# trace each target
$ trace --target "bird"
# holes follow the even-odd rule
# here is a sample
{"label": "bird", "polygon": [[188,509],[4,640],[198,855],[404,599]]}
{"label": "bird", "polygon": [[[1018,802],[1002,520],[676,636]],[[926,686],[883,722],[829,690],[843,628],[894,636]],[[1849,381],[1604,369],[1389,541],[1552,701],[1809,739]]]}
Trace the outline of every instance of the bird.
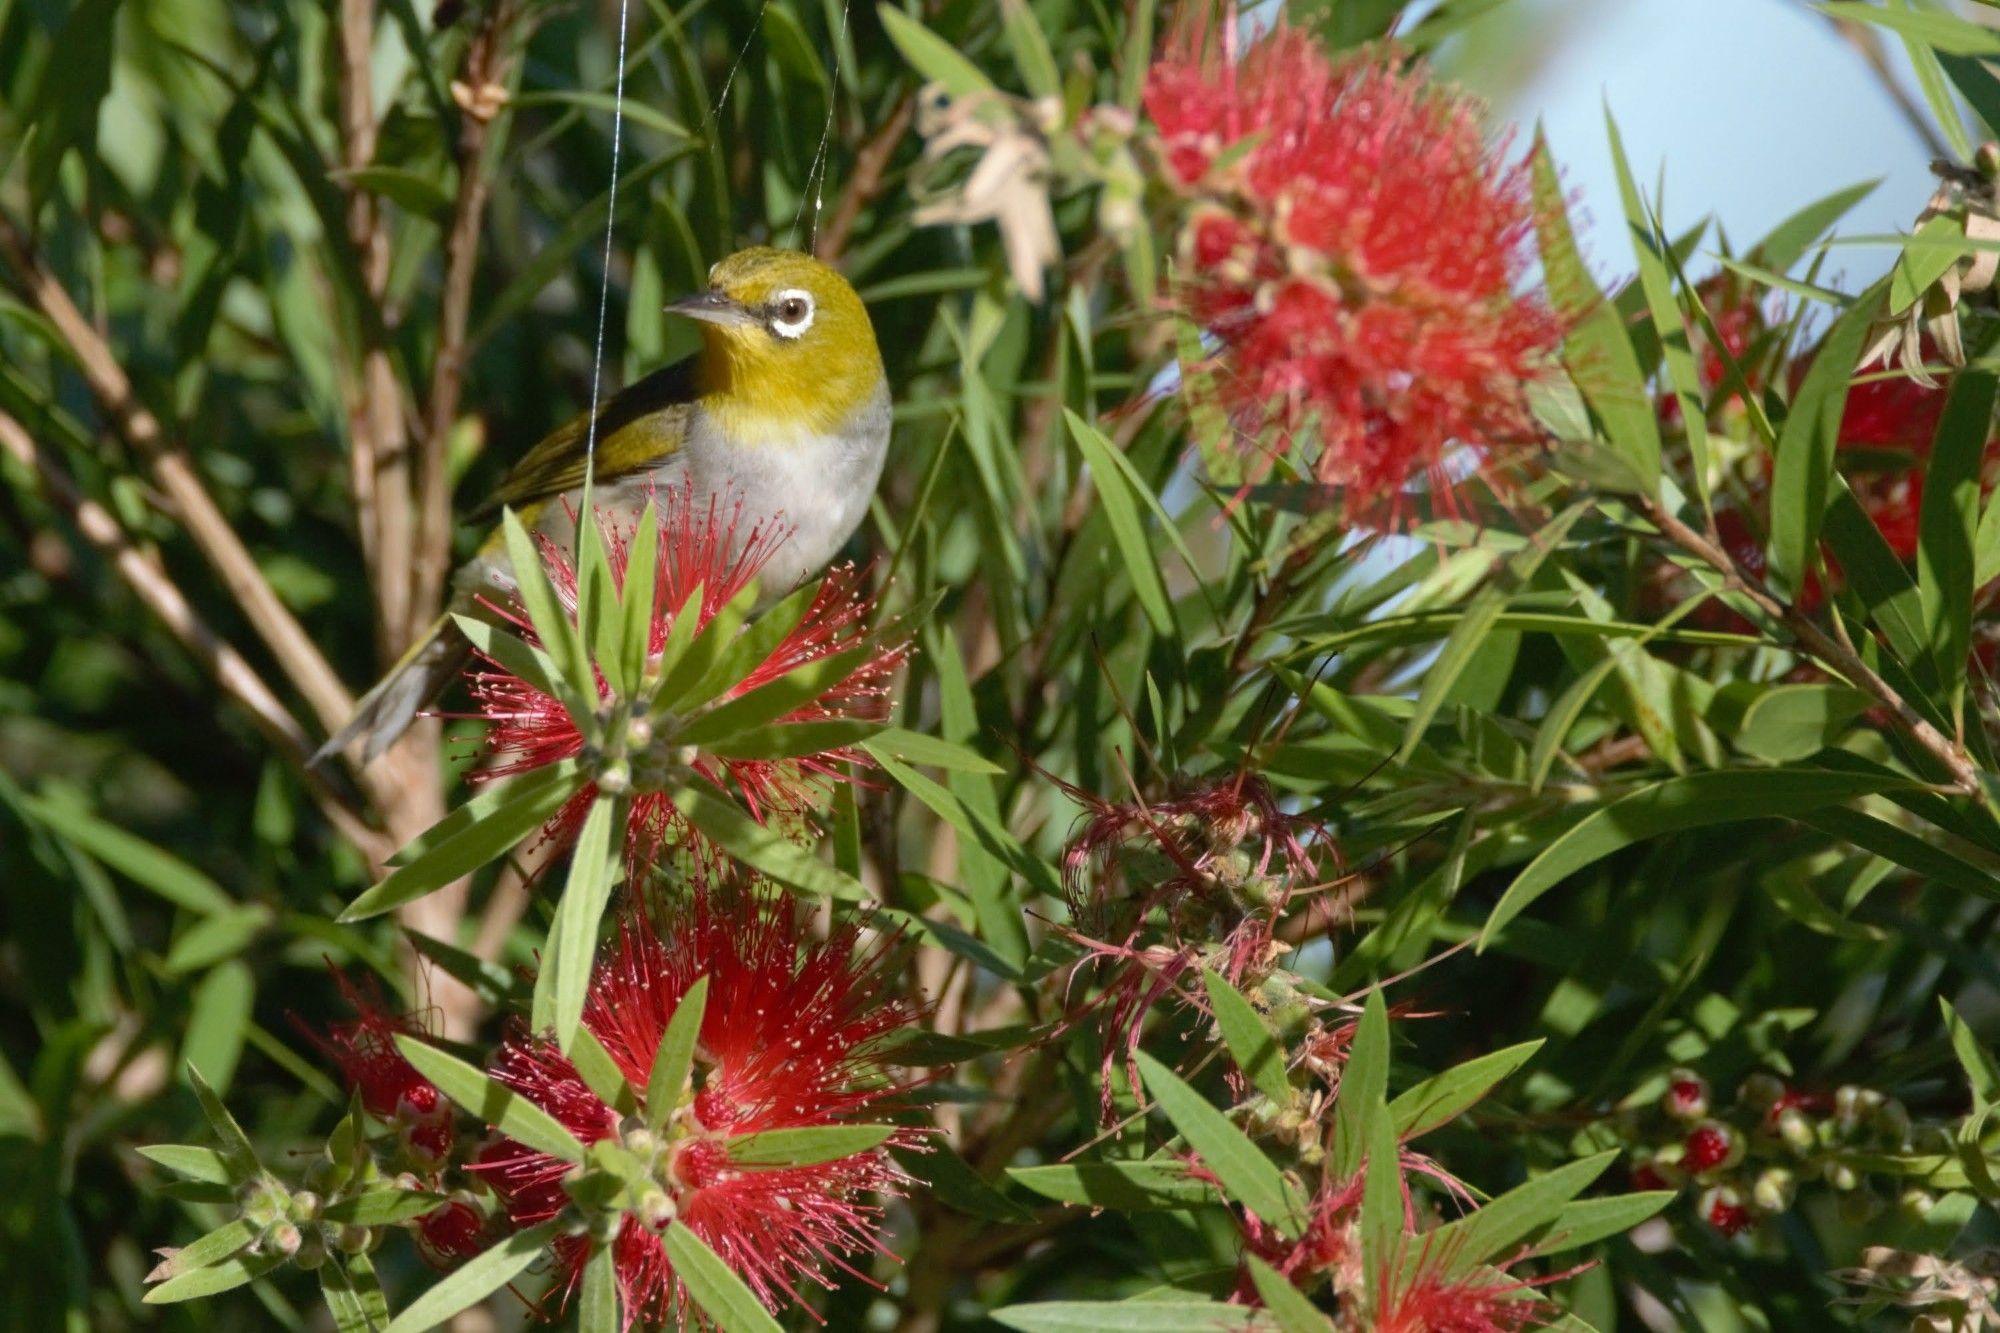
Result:
{"label": "bird", "polygon": [[[740,533],[773,524],[791,530],[761,570],[760,587],[787,591],[825,567],[866,514],[886,459],[891,427],[890,392],[872,322],[860,295],[838,271],[801,251],[751,246],[712,265],[706,289],[666,305],[665,313],[697,321],[702,341],[694,354],[631,383],[596,409],[592,505],[604,519],[632,521],[658,489],[679,487],[703,510],[712,497],[741,506]],[[356,704],[354,715],[312,758],[317,766],[361,741],[364,766],[392,745],[467,661],[472,648],[450,617],[474,611],[480,598],[514,591],[502,532],[496,522],[474,557],[454,573],[451,606]],[[572,541],[584,483],[593,414],[586,410],[529,448],[469,519],[491,522],[510,507],[530,530],[565,547]]]}

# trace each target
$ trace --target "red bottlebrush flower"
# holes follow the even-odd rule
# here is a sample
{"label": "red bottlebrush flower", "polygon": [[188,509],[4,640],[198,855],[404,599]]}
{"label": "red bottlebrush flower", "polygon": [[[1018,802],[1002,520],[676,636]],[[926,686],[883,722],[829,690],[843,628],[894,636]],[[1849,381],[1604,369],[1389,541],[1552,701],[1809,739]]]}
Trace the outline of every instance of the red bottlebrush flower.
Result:
{"label": "red bottlebrush flower", "polygon": [[[702,629],[755,578],[790,531],[759,523],[740,533],[741,507],[713,498],[698,507],[690,484],[658,493],[660,532],[649,652],[663,651],[677,614],[699,586],[700,604],[691,610]],[[584,740],[562,702],[490,661],[469,676],[471,692],[490,728],[487,743],[498,762],[473,775],[481,781],[536,768],[583,753]],[[705,753],[677,754],[671,735],[652,742],[664,769],[668,755],[709,781],[739,793],[750,815],[761,822],[799,818],[819,803],[847,764],[866,762],[865,752],[846,746],[784,759],[722,758]],[[804,665],[864,644],[870,604],[852,565],[829,571],[800,621],[772,651],[721,695],[725,700],[751,692]],[[901,647],[884,646],[820,694],[779,721],[793,723],[880,717],[886,710],[887,682],[904,655]],[[691,846],[691,829],[666,792],[646,782],[647,763],[637,762],[627,852],[634,879],[667,848]],[[561,844],[573,839],[598,792],[594,783],[583,788],[550,822],[545,836]],[[544,540],[545,564],[566,610],[575,615],[577,573],[566,552]],[[630,535],[601,522],[613,577],[622,585],[630,551]],[[517,607],[501,611],[531,643],[536,639],[525,613]]]}
{"label": "red bottlebrush flower", "polygon": [[426,1161],[440,1162],[449,1155],[454,1139],[453,1109],[437,1088],[404,1058],[393,1041],[399,1035],[424,1035],[419,1025],[409,1018],[386,1011],[377,988],[358,986],[329,966],[342,997],[358,1016],[330,1024],[322,1036],[293,1016],[297,1029],[340,1069],[343,1080],[369,1114],[396,1127],[402,1140]]}
{"label": "red bottlebrush flower", "polygon": [[1375,1333],[1518,1333],[1551,1325],[1562,1313],[1536,1290],[1583,1270],[1577,1269],[1533,1279],[1514,1278],[1494,1267],[1475,1265],[1454,1274],[1449,1255],[1424,1237],[1413,1275],[1399,1284],[1395,1279],[1404,1266],[1400,1258],[1384,1263],[1377,1283],[1385,1294],[1372,1327]]}
{"label": "red bottlebrush flower", "polygon": [[[623,923],[616,942],[594,976],[583,1020],[642,1098],[661,1036],[686,991],[703,975],[710,983],[697,1050],[700,1090],[670,1120],[662,1142],[646,1144],[666,1204],[657,1218],[626,1214],[613,1244],[624,1310],[651,1324],[680,1314],[697,1321],[656,1230],[675,1217],[703,1238],[772,1310],[799,1298],[803,1281],[832,1285],[820,1269],[828,1263],[859,1276],[842,1255],[884,1250],[877,1236],[882,1210],[869,1196],[898,1193],[906,1180],[881,1148],[813,1165],[755,1168],[733,1166],[724,1141],[738,1134],[855,1122],[907,1087],[889,1079],[879,1039],[915,1021],[915,1006],[893,996],[894,940],[861,947],[855,925],[836,927],[824,941],[813,940],[798,902],[781,892],[733,889],[704,892]],[[590,1143],[622,1133],[621,1116],[588,1088],[565,1055],[546,1040],[516,1036],[504,1045],[492,1073]],[[565,1204],[564,1162],[505,1140],[472,1164],[495,1188],[516,1226],[532,1225],[557,1214]],[[565,1300],[579,1279],[592,1242],[580,1235],[556,1242],[556,1286]],[[914,1144],[916,1132],[904,1130],[891,1143]]]}
{"label": "red bottlebrush flower", "polygon": [[1545,301],[1524,288],[1534,217],[1528,172],[1487,139],[1474,101],[1414,70],[1368,57],[1335,64],[1311,35],[1279,23],[1235,59],[1232,11],[1218,22],[1187,27],[1150,71],[1145,96],[1172,180],[1195,200],[1182,236],[1181,309],[1219,343],[1214,391],[1251,438],[1270,428],[1280,453],[1316,438],[1319,452],[1303,467],[1322,484],[1342,491],[1351,516],[1393,527],[1409,517],[1412,483],[1429,480],[1446,510],[1456,509],[1452,473],[1495,465],[1501,452],[1535,435],[1522,387],[1551,363],[1562,329]]}
{"label": "red bottlebrush flower", "polygon": [[1155,802],[1113,803],[1063,782],[1064,789],[1091,812],[1064,853],[1063,870],[1076,938],[1094,959],[1111,965],[1103,997],[1109,1034],[1102,1085],[1106,1117],[1112,1114],[1111,1066],[1122,1046],[1134,1087],[1138,1086],[1135,1057],[1142,1022],[1156,1000],[1176,992],[1182,979],[1206,964],[1240,987],[1262,978],[1278,954],[1274,932],[1294,893],[1314,882],[1316,865],[1306,842],[1309,824],[1282,811],[1267,783],[1246,773],[1176,798]]}

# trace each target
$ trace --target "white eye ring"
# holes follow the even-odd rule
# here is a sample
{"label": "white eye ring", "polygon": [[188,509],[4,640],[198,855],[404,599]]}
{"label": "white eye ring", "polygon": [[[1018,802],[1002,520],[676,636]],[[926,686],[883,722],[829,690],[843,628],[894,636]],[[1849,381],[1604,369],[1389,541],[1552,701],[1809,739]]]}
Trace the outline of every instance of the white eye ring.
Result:
{"label": "white eye ring", "polygon": [[800,338],[811,326],[817,312],[811,294],[801,289],[785,289],[775,294],[770,303],[771,315],[770,326],[775,334],[788,340]]}

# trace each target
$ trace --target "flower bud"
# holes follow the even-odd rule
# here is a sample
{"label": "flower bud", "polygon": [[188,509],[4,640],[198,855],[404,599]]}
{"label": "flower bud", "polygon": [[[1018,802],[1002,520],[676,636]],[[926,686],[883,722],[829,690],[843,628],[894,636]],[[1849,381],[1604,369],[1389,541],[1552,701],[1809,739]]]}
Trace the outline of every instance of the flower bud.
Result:
{"label": "flower bud", "polygon": [[632,784],[631,766],[624,759],[616,759],[602,765],[596,774],[595,781],[600,792],[609,796],[623,795],[630,791]]}
{"label": "flower bud", "polygon": [[302,1190],[291,1194],[289,1201],[289,1212],[292,1219],[299,1222],[312,1222],[317,1220],[322,1210],[322,1198],[316,1193],[309,1190]]}
{"label": "flower bud", "polygon": [[1775,1126],[1778,1136],[1794,1154],[1804,1156],[1815,1147],[1818,1137],[1815,1127],[1809,1116],[1797,1107],[1785,1107],[1778,1115]]}
{"label": "flower bud", "polygon": [[274,1190],[266,1180],[260,1177],[245,1183],[237,1192],[237,1201],[242,1217],[261,1228],[278,1220],[287,1200],[281,1191]]}
{"label": "flower bud", "polygon": [[1836,1190],[1845,1192],[1855,1190],[1860,1183],[1858,1174],[1851,1165],[1833,1158],[1827,1162],[1823,1170],[1823,1175],[1826,1183]]}
{"label": "flower bud", "polygon": [[1771,1167],[1758,1174],[1752,1188],[1752,1200],[1758,1210],[1767,1213],[1780,1213],[1790,1208],[1796,1196],[1797,1180],[1790,1170],[1780,1167]]}
{"label": "flower bud", "polygon": [[1689,1174],[1684,1161],[1686,1153],[1684,1144],[1677,1142],[1661,1146],[1646,1164],[1667,1188],[1677,1188],[1686,1182]]}
{"label": "flower bud", "polygon": [[1697,1176],[1732,1167],[1742,1160],[1745,1150],[1741,1136],[1721,1122],[1710,1120],[1699,1124],[1684,1140],[1683,1166],[1692,1174]]}
{"label": "flower bud", "polygon": [[1875,1111],[1872,1126],[1874,1133],[1886,1144],[1895,1148],[1903,1148],[1908,1138],[1912,1124],[1911,1117],[1905,1105],[1895,1098],[1888,1098]]}
{"label": "flower bud", "polygon": [[1786,1093],[1786,1086],[1779,1078],[1767,1072],[1759,1071],[1748,1076],[1741,1085],[1738,1095],[1740,1100],[1752,1108],[1761,1110],[1775,1106]]}
{"label": "flower bud", "polygon": [[369,1228],[355,1225],[342,1225],[336,1233],[336,1244],[342,1252],[351,1255],[363,1253],[370,1248],[373,1238]]}
{"label": "flower bud", "polygon": [[277,1255],[290,1258],[297,1254],[303,1242],[303,1235],[297,1226],[288,1222],[280,1222],[264,1231],[260,1241],[260,1252],[266,1255]]}
{"label": "flower bud", "polygon": [[629,751],[633,753],[641,752],[651,745],[654,735],[654,728],[650,717],[642,713],[632,718],[627,725],[626,742]]}
{"label": "flower bud", "polygon": [[1686,1069],[1676,1069],[1669,1077],[1668,1087],[1661,1100],[1661,1108],[1668,1116],[1681,1121],[1696,1121],[1707,1115],[1710,1107],[1710,1090],[1707,1082],[1694,1072]]}
{"label": "flower bud", "polygon": [[1704,1192],[1697,1205],[1699,1215],[1725,1238],[1732,1238],[1753,1225],[1755,1218],[1734,1187],[1719,1184]]}

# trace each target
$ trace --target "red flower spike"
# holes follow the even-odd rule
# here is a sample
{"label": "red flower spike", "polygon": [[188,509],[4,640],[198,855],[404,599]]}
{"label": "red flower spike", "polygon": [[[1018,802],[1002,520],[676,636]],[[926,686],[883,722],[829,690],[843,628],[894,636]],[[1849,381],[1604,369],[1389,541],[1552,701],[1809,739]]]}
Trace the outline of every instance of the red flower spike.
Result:
{"label": "red flower spike", "polygon": [[1442,508],[1457,511],[1453,477],[1488,468],[1535,431],[1521,387],[1552,363],[1562,327],[1542,297],[1525,294],[1534,217],[1528,171],[1487,141],[1474,101],[1411,69],[1374,57],[1334,63],[1310,34],[1279,22],[1236,59],[1234,11],[1184,27],[1149,73],[1145,98],[1173,181],[1196,201],[1181,239],[1183,285],[1176,294],[1181,310],[1219,343],[1213,390],[1252,441],[1269,429],[1277,452],[1292,452],[1308,437],[1319,444],[1307,470],[1323,485],[1342,491],[1350,517],[1384,526],[1405,525],[1414,485],[1429,480]]}
{"label": "red flower spike", "polygon": [[[690,483],[657,494],[660,531],[649,652],[662,652],[678,612],[698,586],[703,594],[694,612],[703,628],[754,579],[791,530],[758,523],[740,532],[741,506],[711,497],[705,508],[698,506]],[[490,728],[486,744],[498,761],[472,774],[474,781],[484,781],[541,767],[582,753],[585,742],[561,702],[487,659],[484,669],[469,673],[470,690]],[[689,765],[705,779],[739,793],[749,814],[761,823],[799,819],[821,803],[832,784],[845,779],[846,765],[868,763],[865,752],[847,746],[784,759],[721,758],[696,752]],[[871,607],[854,566],[830,570],[801,620],[769,655],[722,695],[727,700],[751,692],[806,664],[861,645]],[[886,712],[887,685],[905,651],[886,645],[825,691],[780,720],[789,723],[881,717]],[[625,851],[633,883],[669,849],[686,848],[709,855],[667,794],[640,781],[634,790]],[[544,837],[562,846],[573,840],[598,792],[593,782],[578,792],[548,824]],[[568,553],[546,540],[541,543],[546,567],[566,611],[576,614],[576,572]],[[630,535],[599,519],[613,577],[622,585],[630,550]],[[500,610],[531,643],[536,637],[524,611],[512,606]]]}
{"label": "red flower spike", "polygon": [[1373,1326],[1374,1333],[1519,1333],[1552,1325],[1563,1313],[1537,1293],[1537,1289],[1578,1273],[1589,1265],[1534,1279],[1513,1278],[1497,1267],[1473,1266],[1453,1275],[1449,1254],[1425,1237],[1412,1276],[1398,1285],[1397,1276],[1403,1267],[1401,1260],[1384,1261],[1377,1285],[1386,1294]]}
{"label": "red flower spike", "polygon": [[377,1119],[396,1126],[405,1141],[419,1156],[438,1163],[448,1157],[455,1139],[452,1108],[436,1087],[412,1066],[394,1046],[398,1035],[424,1035],[422,1028],[410,1018],[388,1012],[377,988],[358,986],[328,964],[342,997],[358,1016],[330,1024],[324,1035],[314,1032],[294,1015],[293,1021],[298,1030],[340,1069],[344,1084],[359,1096],[363,1109]]}
{"label": "red flower spike", "polygon": [[[907,1180],[881,1148],[813,1165],[741,1169],[730,1164],[724,1138],[769,1130],[851,1123],[883,1112],[885,1099],[908,1089],[889,1078],[879,1039],[915,1021],[916,1008],[893,995],[895,939],[861,947],[855,925],[837,926],[824,941],[812,939],[801,905],[784,893],[718,888],[622,923],[618,938],[592,980],[583,1021],[642,1096],[661,1037],[686,990],[705,975],[709,987],[697,1049],[698,1094],[674,1116],[655,1154],[655,1177],[677,1218],[691,1227],[772,1310],[799,1300],[802,1283],[833,1284],[821,1270],[826,1264],[865,1278],[843,1255],[887,1252],[878,1239],[882,1208],[868,1196],[899,1193]],[[567,1058],[547,1040],[516,1035],[503,1046],[492,1075],[547,1111],[587,1144],[621,1133],[621,1117],[589,1090]],[[668,1219],[626,1214],[613,1245],[624,1310],[649,1326],[679,1318],[705,1324],[674,1274],[656,1228]],[[491,1183],[516,1227],[554,1217],[565,1205],[564,1162],[505,1139],[483,1152],[471,1167]],[[556,1289],[567,1302],[590,1252],[590,1238],[576,1235],[555,1243]],[[914,1145],[916,1131],[899,1130],[890,1144]]]}

